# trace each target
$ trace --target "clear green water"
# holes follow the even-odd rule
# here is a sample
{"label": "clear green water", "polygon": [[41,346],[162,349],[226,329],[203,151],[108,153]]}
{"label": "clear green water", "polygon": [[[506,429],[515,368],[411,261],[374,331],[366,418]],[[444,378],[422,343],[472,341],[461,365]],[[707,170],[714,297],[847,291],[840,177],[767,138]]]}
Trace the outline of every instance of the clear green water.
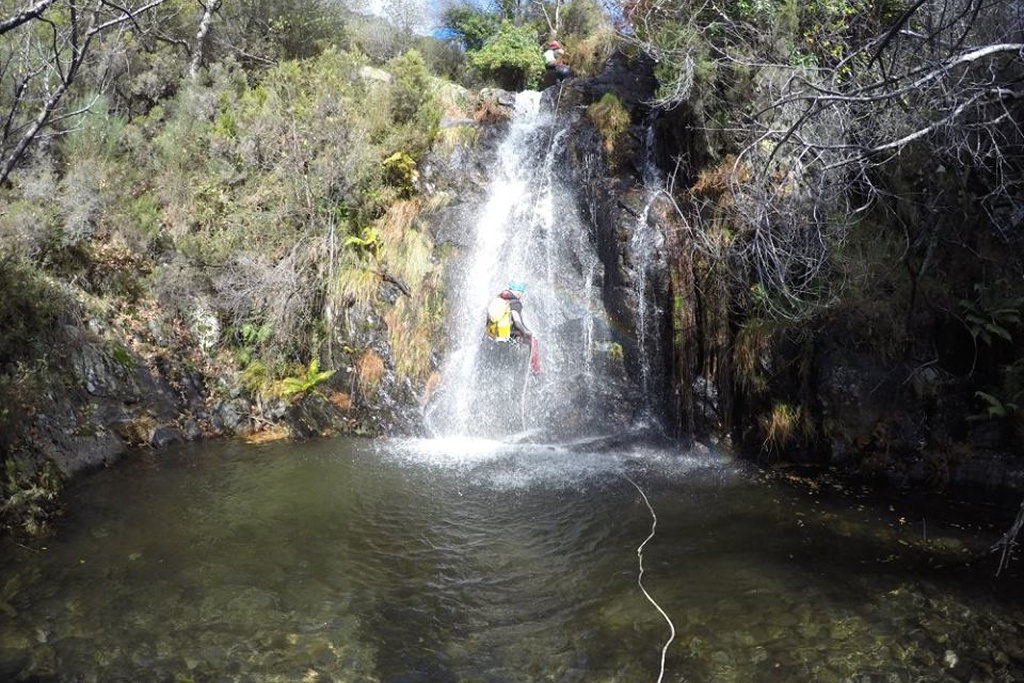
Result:
{"label": "clear green water", "polygon": [[6,542],[0,549],[0,681],[364,681],[403,682],[658,681],[669,626],[638,588],[638,547],[651,531],[652,517],[629,477],[646,493],[657,516],[656,536],[644,547],[644,585],[671,619],[677,633],[666,652],[663,681],[897,683],[1024,680],[1024,648],[1017,577],[993,581],[994,562],[964,571],[953,566],[992,538],[954,537],[934,521],[903,518],[899,510],[832,504],[798,489],[777,487],[721,458],[650,446],[600,453],[586,447],[511,446],[468,440],[371,442],[339,439],[302,444],[216,444],[140,456],[83,480],[71,493],[62,532],[29,548]]}

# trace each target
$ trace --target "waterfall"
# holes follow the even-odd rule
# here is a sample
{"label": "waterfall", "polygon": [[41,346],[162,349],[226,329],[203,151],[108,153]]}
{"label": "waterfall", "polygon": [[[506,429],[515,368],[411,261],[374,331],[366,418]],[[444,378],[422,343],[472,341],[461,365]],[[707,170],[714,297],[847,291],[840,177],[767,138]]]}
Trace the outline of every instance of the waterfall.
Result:
{"label": "waterfall", "polygon": [[647,423],[654,419],[654,411],[650,401],[655,394],[652,385],[652,359],[660,358],[662,351],[657,328],[652,325],[652,321],[659,320],[663,312],[656,307],[655,298],[650,290],[650,269],[658,260],[658,254],[662,246],[662,238],[655,226],[651,225],[650,212],[652,204],[661,191],[663,180],[654,160],[654,128],[649,124],[645,129],[644,145],[642,150],[641,167],[644,194],[643,207],[637,218],[630,240],[630,249],[635,266],[633,274],[634,288],[637,304],[636,328],[640,392],[642,402],[640,420]]}
{"label": "waterfall", "polygon": [[[472,237],[454,281],[449,354],[443,366],[441,385],[425,410],[428,429],[436,436],[466,435],[504,438],[514,434],[589,435],[602,420],[608,421],[613,385],[595,354],[606,355],[610,331],[597,284],[601,267],[588,221],[580,215],[573,190],[559,167],[573,114],[551,111],[537,91],[518,93],[509,130],[496,151],[486,197],[465,229]],[[486,304],[511,280],[526,282],[523,317],[538,339],[543,373],[535,378],[528,372],[528,350],[499,347],[483,336]],[[496,349],[509,352],[510,364],[496,369],[488,360]]]}

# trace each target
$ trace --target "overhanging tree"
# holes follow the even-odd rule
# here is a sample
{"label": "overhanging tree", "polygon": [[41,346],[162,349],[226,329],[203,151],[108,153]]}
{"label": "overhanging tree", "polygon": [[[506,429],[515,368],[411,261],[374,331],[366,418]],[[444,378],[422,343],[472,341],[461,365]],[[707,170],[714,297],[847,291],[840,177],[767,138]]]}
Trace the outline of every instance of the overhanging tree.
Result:
{"label": "overhanging tree", "polygon": [[866,212],[886,195],[882,171],[910,156],[959,175],[974,188],[996,234],[1015,244],[1024,221],[1024,139],[1018,122],[1024,119],[1024,46],[1018,6],[1009,0],[914,0],[910,3],[860,0],[769,3],[635,0],[621,4],[629,25],[623,36],[656,58],[661,89],[656,105],[669,109],[682,105],[691,107],[709,139],[721,141],[717,153],[734,151],[731,194],[741,232],[733,240],[729,259],[740,282],[761,287],[777,305],[772,313],[792,320],[831,300],[828,251],[843,240],[849,218]]}
{"label": "overhanging tree", "polygon": [[4,84],[0,100],[3,118],[0,134],[0,184],[4,184],[32,144],[38,140],[49,127],[82,111],[64,111],[62,106],[88,58],[93,43],[101,35],[135,26],[144,15],[163,4],[165,0],[145,0],[115,4],[102,0],[82,4],[74,0],[44,0],[0,20],[0,34],[4,39],[0,52],[0,80]]}
{"label": "overhanging tree", "polygon": [[498,77],[505,88],[518,89],[536,84],[544,69],[543,59],[538,47],[536,31],[528,26],[516,26],[510,22],[504,21],[497,34],[478,51],[471,55],[471,61],[477,67]]}
{"label": "overhanging tree", "polygon": [[467,52],[479,51],[484,45],[487,40],[496,35],[501,25],[500,17],[496,14],[487,11],[472,4],[468,3],[450,6],[442,15],[442,24]]}

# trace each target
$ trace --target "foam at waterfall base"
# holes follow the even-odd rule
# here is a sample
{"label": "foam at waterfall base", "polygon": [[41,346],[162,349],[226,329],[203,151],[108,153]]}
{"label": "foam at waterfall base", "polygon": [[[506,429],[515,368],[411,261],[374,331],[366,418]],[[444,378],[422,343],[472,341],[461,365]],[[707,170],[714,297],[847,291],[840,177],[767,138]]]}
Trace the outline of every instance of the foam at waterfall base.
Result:
{"label": "foam at waterfall base", "polygon": [[731,477],[739,471],[735,462],[725,454],[702,446],[696,448],[665,440],[651,440],[645,434],[633,437],[623,434],[594,437],[559,443],[544,443],[533,440],[538,434],[537,429],[512,435],[501,440],[461,436],[391,440],[382,455],[399,460],[403,466],[453,471],[466,477],[474,484],[500,491],[524,490],[535,487],[580,489],[598,485],[612,478],[641,473],[654,473],[667,478],[702,476],[714,478]]}

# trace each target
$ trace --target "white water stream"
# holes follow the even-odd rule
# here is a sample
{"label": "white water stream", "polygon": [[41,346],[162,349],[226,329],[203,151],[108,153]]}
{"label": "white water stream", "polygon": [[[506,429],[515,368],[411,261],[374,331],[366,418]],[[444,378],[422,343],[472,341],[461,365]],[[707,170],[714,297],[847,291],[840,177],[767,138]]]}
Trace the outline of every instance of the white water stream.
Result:
{"label": "white water stream", "polygon": [[658,412],[653,404],[654,397],[660,393],[655,389],[662,381],[656,374],[662,366],[651,361],[662,356],[661,344],[657,322],[665,312],[655,305],[655,298],[652,294],[652,269],[657,261],[657,254],[662,248],[663,237],[652,223],[651,209],[653,204],[662,191],[664,183],[663,177],[654,160],[654,127],[648,126],[645,131],[641,163],[641,174],[644,192],[642,209],[636,219],[630,239],[630,252],[632,256],[632,281],[637,304],[636,319],[636,336],[638,376],[641,403],[639,421],[649,424],[656,421],[655,416]]}
{"label": "white water stream", "polygon": [[[573,192],[559,171],[559,159],[564,150],[568,118],[557,115],[542,103],[541,93],[529,91],[518,94],[508,133],[497,151],[487,196],[468,229],[474,235],[459,288],[453,295],[452,351],[443,369],[442,389],[427,410],[428,426],[434,435],[508,436],[515,434],[574,430],[569,423],[578,421],[601,378],[595,372],[595,331],[605,317],[595,283],[600,266],[589,228],[580,217]],[[538,377],[528,376],[527,348],[499,349],[509,362],[496,371],[490,360],[496,349],[483,337],[484,311],[488,303],[510,280],[525,281],[524,318],[538,339],[543,373]]]}

